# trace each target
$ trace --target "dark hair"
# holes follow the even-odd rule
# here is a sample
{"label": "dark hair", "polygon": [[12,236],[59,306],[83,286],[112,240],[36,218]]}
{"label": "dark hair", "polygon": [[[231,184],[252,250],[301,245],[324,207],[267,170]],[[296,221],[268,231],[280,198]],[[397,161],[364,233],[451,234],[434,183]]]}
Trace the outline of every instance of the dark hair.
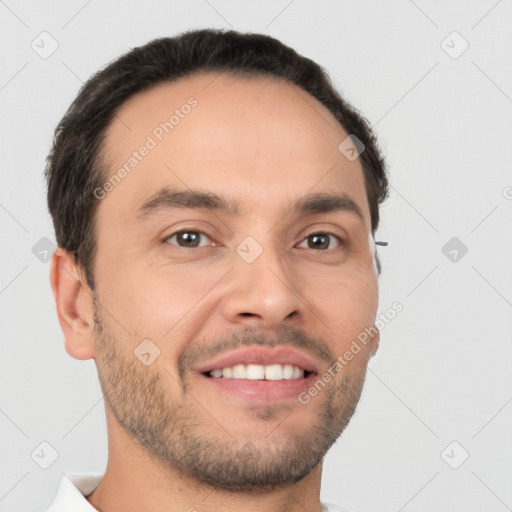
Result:
{"label": "dark hair", "polygon": [[186,32],[176,37],[157,39],[134,49],[110,63],[91,77],[83,86],[56,129],[52,149],[47,159],[45,174],[48,181],[48,206],[53,219],[58,245],[74,255],[76,263],[84,270],[88,286],[94,291],[93,261],[95,254],[95,212],[99,201],[92,192],[102,185],[103,175],[100,154],[106,130],[120,106],[135,94],[159,84],[203,72],[223,72],[254,76],[269,76],[283,79],[300,87],[323,104],[334,116],[348,134],[356,136],[366,147],[360,156],[371,217],[371,229],[374,234],[379,222],[379,206],[389,195],[386,166],[369,123],[336,92],[327,74],[318,64],[302,56],[279,41],[266,35],[206,29]]}

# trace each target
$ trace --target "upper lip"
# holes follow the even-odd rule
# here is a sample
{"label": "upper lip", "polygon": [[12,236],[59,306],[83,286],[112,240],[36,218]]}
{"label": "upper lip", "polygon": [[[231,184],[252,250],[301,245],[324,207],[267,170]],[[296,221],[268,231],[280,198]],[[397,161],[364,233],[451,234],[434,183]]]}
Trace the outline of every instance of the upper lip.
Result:
{"label": "upper lip", "polygon": [[196,367],[197,372],[205,373],[217,369],[222,369],[228,367],[232,367],[238,364],[255,364],[264,366],[276,364],[296,366],[308,372],[319,373],[319,363],[313,358],[304,354],[289,346],[277,346],[273,347],[259,346],[252,346],[238,349],[223,354]]}

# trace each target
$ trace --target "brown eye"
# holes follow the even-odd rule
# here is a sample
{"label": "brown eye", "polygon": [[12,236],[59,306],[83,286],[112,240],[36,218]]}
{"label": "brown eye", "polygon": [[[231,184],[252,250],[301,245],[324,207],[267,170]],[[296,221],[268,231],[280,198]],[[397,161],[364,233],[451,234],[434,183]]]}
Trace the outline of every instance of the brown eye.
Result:
{"label": "brown eye", "polygon": [[171,243],[180,247],[187,248],[193,248],[203,246],[208,244],[201,244],[201,236],[209,240],[208,236],[198,231],[186,230],[175,233],[166,239],[167,242]]}
{"label": "brown eye", "polygon": [[[333,249],[343,244],[339,237],[333,234],[329,233],[315,233],[307,236],[298,246],[302,248],[307,248],[320,250],[324,250]],[[302,245],[306,243],[306,246]]]}

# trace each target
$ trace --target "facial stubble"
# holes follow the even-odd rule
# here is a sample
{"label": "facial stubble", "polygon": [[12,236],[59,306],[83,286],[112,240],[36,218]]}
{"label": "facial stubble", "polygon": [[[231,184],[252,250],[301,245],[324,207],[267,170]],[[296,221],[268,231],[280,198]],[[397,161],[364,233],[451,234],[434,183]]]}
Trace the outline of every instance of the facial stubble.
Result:
{"label": "facial stubble", "polygon": [[[254,434],[248,439],[234,431],[233,425],[222,425],[222,411],[211,410],[211,406],[195,394],[190,372],[183,368],[174,375],[156,362],[146,367],[131,351],[124,348],[128,340],[102,317],[98,297],[94,296],[94,326],[95,357],[100,382],[104,397],[113,415],[134,442],[141,446],[151,458],[163,465],[199,482],[228,491],[245,492],[257,492],[292,485],[308,475],[320,462],[350,421],[360,397],[365,377],[365,369],[358,373],[345,369],[340,379],[328,386],[307,405],[298,402],[284,407],[277,405],[252,406],[238,412],[249,415],[254,424]],[[299,432],[293,430],[293,416],[315,414],[307,429]],[[244,344],[264,345],[261,337],[251,339],[245,332]],[[262,423],[270,433],[259,439]],[[314,342],[301,332],[302,342]],[[180,389],[172,397],[170,389]]]}

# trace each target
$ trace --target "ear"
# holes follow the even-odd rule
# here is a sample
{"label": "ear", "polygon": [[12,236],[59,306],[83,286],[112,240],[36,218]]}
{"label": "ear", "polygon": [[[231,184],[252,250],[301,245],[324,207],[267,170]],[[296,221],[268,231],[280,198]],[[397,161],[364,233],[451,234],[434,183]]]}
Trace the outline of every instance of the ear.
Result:
{"label": "ear", "polygon": [[50,280],[55,299],[59,322],[64,335],[66,351],[73,357],[81,360],[94,358],[93,330],[94,326],[93,313],[93,295],[85,280],[79,271],[74,258],[70,253],[59,247],[53,255],[51,263]]}

